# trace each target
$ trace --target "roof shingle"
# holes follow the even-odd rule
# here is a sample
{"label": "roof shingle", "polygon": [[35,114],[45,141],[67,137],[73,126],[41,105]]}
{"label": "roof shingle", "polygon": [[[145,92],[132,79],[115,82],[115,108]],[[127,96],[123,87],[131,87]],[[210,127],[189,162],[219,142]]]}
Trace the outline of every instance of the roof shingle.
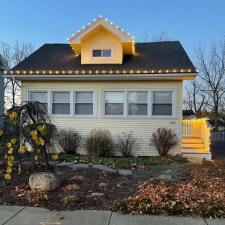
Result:
{"label": "roof shingle", "polygon": [[123,60],[123,64],[81,64],[80,56],[75,56],[73,51],[69,44],[45,44],[13,68],[12,70],[80,70],[148,70],[189,70],[192,72],[196,72],[196,70],[181,44],[177,41],[167,41],[163,42],[156,42],[140,43],[136,43],[136,55],[125,55]]}

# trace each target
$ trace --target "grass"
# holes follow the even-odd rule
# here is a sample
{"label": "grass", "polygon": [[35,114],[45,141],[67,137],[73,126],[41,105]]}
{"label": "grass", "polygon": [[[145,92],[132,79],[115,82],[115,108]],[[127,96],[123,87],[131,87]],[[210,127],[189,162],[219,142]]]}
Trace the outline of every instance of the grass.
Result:
{"label": "grass", "polygon": [[164,158],[158,156],[134,157],[127,158],[121,157],[96,157],[92,156],[76,155],[62,154],[60,157],[60,161],[71,162],[84,163],[88,163],[105,165],[114,167],[125,168],[132,168],[133,164],[140,168],[143,167],[147,167],[153,165],[168,165],[174,163],[180,163],[178,164],[187,163],[187,159],[179,155],[171,156]]}

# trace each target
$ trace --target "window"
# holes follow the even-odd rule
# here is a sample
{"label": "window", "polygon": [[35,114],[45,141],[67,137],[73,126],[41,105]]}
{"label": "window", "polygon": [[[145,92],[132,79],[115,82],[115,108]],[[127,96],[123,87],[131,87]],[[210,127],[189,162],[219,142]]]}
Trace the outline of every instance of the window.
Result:
{"label": "window", "polygon": [[105,92],[105,115],[123,115],[124,113],[124,92]]}
{"label": "window", "polygon": [[34,91],[30,91],[29,94],[29,101],[33,102],[37,101],[35,102],[39,102],[43,104],[43,106],[46,110],[47,112],[48,108],[48,102],[47,95],[48,97],[48,92]]}
{"label": "window", "polygon": [[52,114],[69,115],[70,113],[70,92],[53,92],[52,105]]}
{"label": "window", "polygon": [[141,92],[128,92],[128,115],[147,115],[147,92],[143,92],[139,91]]}
{"label": "window", "polygon": [[92,57],[111,57],[111,49],[95,49],[93,50],[92,51]]}
{"label": "window", "polygon": [[153,102],[152,115],[172,115],[172,91],[153,91]]}
{"label": "window", "polygon": [[83,91],[79,92],[75,92],[75,115],[93,115],[93,92],[86,92]]}

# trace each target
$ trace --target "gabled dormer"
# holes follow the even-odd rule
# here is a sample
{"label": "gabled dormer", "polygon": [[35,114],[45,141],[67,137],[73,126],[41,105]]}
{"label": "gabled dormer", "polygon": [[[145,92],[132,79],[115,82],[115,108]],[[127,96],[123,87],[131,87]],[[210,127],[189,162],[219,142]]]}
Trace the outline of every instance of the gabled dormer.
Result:
{"label": "gabled dormer", "polygon": [[124,32],[124,30],[114,25],[106,19],[102,17],[99,17],[85,27],[80,31],[79,31],[68,40],[68,42],[74,50],[76,54],[81,55],[81,64],[122,64],[124,55],[131,55],[135,53],[135,49],[134,40],[129,33]]}

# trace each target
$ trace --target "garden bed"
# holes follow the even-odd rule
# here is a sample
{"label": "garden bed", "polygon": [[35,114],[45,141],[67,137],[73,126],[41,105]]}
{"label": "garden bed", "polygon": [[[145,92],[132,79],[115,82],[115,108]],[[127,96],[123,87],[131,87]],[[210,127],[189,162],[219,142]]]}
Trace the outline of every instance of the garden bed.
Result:
{"label": "garden bed", "polygon": [[205,164],[200,166],[182,165],[171,165],[151,166],[147,169],[138,169],[129,176],[121,175],[115,172],[108,172],[93,168],[79,169],[74,170],[68,167],[56,167],[53,172],[60,173],[64,179],[60,187],[53,191],[49,192],[35,192],[30,189],[28,183],[29,176],[32,174],[30,170],[23,170],[22,175],[14,174],[12,181],[1,181],[0,192],[0,205],[36,206],[43,207],[54,210],[74,210],[83,209],[106,210],[111,210],[129,214],[146,214],[169,215],[201,216],[208,217],[225,217],[225,169],[213,164]]}
{"label": "garden bed", "polygon": [[167,165],[176,163],[179,164],[187,163],[188,161],[187,159],[179,155],[164,157],[155,156],[137,157],[130,157],[126,158],[122,157],[99,157],[83,155],[79,155],[61,154],[60,157],[60,161],[70,162],[83,163],[88,163],[104,165],[113,167],[114,168],[132,168],[134,165],[141,169],[147,168],[152,165]]}

